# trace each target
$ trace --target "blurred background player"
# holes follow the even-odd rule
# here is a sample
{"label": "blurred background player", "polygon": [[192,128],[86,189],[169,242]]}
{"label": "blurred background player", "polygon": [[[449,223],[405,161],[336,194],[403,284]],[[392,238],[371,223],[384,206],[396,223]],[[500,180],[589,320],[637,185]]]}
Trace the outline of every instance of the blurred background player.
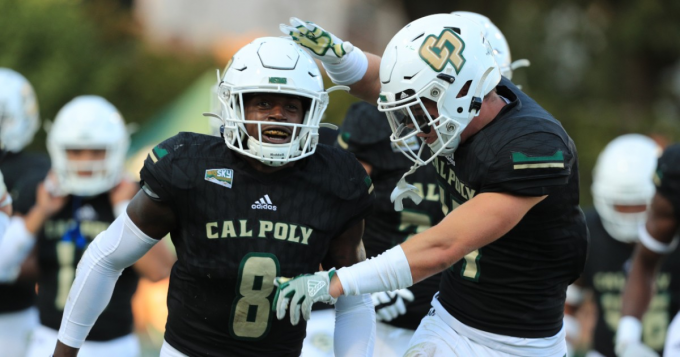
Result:
{"label": "blurred background player", "polygon": [[[628,134],[619,137],[610,142],[600,154],[593,172],[593,183],[591,188],[595,207],[585,213],[590,235],[590,254],[581,278],[568,288],[566,303],[565,318],[569,340],[576,342],[580,329],[574,315],[581,304],[586,289],[592,291],[597,311],[597,318],[592,340],[593,344],[589,356],[615,356],[614,338],[619,320],[622,296],[625,279],[631,266],[631,256],[638,238],[638,226],[645,223],[647,209],[655,191],[653,176],[661,149],[651,138],[638,134]],[[663,350],[667,327],[671,316],[676,312],[680,285],[680,279],[673,277],[673,272],[680,271],[680,253],[674,253],[674,257],[665,261],[661,268],[652,308],[643,320],[642,331],[643,342],[659,353]]]}
{"label": "blurred background player", "polygon": [[[258,355],[299,356],[305,332],[305,323],[294,326],[300,318],[299,312],[282,322],[275,318],[270,305],[275,293],[274,278],[281,273],[294,275],[317,272],[321,263],[325,269],[353,264],[365,257],[361,240],[364,218],[371,209],[373,198],[370,179],[351,154],[318,143],[318,127],[329,100],[316,63],[289,39],[264,37],[247,44],[235,54],[221,80],[219,93],[222,104],[223,138],[184,132],[164,141],[151,150],[141,172],[144,190],[136,195],[125,212],[91,244],[83,257],[68,301],[54,356],[74,356],[104,306],[101,302],[113,286],[120,271],[135,261],[169,232],[179,258],[172,271],[168,295],[168,319],[161,356],[233,355]],[[371,355],[372,351],[375,317],[369,295],[337,299],[335,353],[339,356]]]}
{"label": "blurred background player", "polygon": [[[652,306],[658,301],[654,294],[655,290],[662,290],[668,282],[664,278],[664,264],[675,263],[673,274],[677,275],[680,271],[677,267],[678,259],[670,257],[663,263],[664,259],[671,254],[675,256],[680,235],[680,143],[666,148],[658,161],[654,182],[657,187],[649,207],[646,223],[638,229],[639,241],[635,249],[623,296],[621,315],[617,330],[615,350],[619,357],[640,357],[657,355],[645,345],[647,319],[654,314],[654,307],[645,315],[651,301]],[[664,352],[666,356],[680,356],[680,319],[676,315],[668,330]],[[662,274],[658,274],[660,266]],[[667,297],[660,301],[665,302]]]}
{"label": "blurred background player", "polygon": [[[101,97],[81,96],[68,103],[59,111],[48,135],[48,148],[52,162],[52,171],[44,183],[38,186],[36,203],[24,217],[24,234],[36,243],[35,259],[28,258],[39,270],[37,304],[40,322],[32,336],[27,356],[47,356],[53,351],[66,300],[81,256],[89,243],[116,218],[139,189],[139,185],[123,177],[123,162],[128,146],[128,135],[122,118],[115,107]],[[139,349],[136,337],[132,333],[133,323],[130,302],[140,275],[154,281],[167,277],[174,259],[165,247],[160,246],[131,269],[124,271],[103,318],[94,328],[83,350],[82,356],[138,356]]]}
{"label": "blurred background player", "polygon": [[12,196],[13,216],[5,237],[0,240],[0,344],[3,356],[13,357],[24,356],[31,331],[38,325],[38,314],[35,306],[35,280],[37,275],[35,270],[25,269],[20,277],[20,267],[33,245],[33,238],[25,233],[23,218],[35,203],[37,185],[45,178],[49,168],[49,158],[43,154],[27,152],[23,149],[32,142],[34,135],[39,127],[39,112],[37,100],[31,84],[20,74],[8,68],[0,68],[0,141],[3,147],[3,156],[0,160],[0,169],[3,173],[7,190]]}

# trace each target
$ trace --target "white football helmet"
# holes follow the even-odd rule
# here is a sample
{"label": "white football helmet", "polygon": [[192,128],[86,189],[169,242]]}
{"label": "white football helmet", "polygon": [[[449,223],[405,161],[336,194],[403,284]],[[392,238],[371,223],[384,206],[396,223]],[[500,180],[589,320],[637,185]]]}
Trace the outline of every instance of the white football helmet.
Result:
{"label": "white football helmet", "polygon": [[[57,177],[59,189],[62,193],[80,196],[94,196],[108,191],[117,185],[122,178],[124,161],[129,145],[129,136],[122,117],[116,108],[103,98],[96,96],[80,96],[67,103],[58,113],[54,122],[48,134],[47,146],[52,162],[52,167]],[[68,160],[66,152],[70,149],[106,149],[105,160],[81,161]],[[80,176],[77,171],[92,171],[92,176]]]}
{"label": "white football helmet", "polygon": [[4,68],[0,68],[0,141],[6,151],[16,152],[20,151],[32,142],[34,135],[39,127],[39,112],[37,100],[33,89],[30,83],[20,74],[10,69]]}
{"label": "white football helmet", "polygon": [[[391,139],[415,164],[423,165],[433,160],[435,156],[453,153],[460,143],[460,134],[474,117],[479,114],[484,96],[494,89],[501,79],[501,73],[494,59],[492,46],[484,36],[484,30],[478,23],[460,15],[436,14],[413,21],[397,33],[389,43],[382,57],[380,68],[381,93],[378,102],[378,109],[386,113],[393,132]],[[437,140],[429,145],[434,154],[427,160],[420,159],[420,152],[413,151],[408,144],[418,133],[436,130]],[[432,118],[425,109],[422,97],[436,102],[439,118]],[[470,83],[466,96],[457,97],[463,87]],[[420,108],[425,114],[419,117],[414,116],[413,110]]]}
{"label": "white football helmet", "polygon": [[[305,51],[288,38],[263,37],[255,40],[238,51],[230,61],[218,87],[218,98],[222,104],[221,116],[224,124],[224,138],[228,147],[244,155],[257,159],[266,165],[275,167],[310,156],[314,153],[318,142],[318,127],[328,104],[328,94],[324,89],[321,74],[315,62]],[[288,95],[309,99],[310,105],[306,109],[302,124],[278,122],[275,124],[283,128],[292,138],[289,143],[277,144],[262,141],[262,128],[273,122],[246,120],[244,110],[244,95],[251,93],[267,93]],[[245,124],[258,124],[259,137],[248,136]]]}
{"label": "white football helmet", "polygon": [[522,59],[512,62],[510,49],[505,37],[498,27],[487,17],[478,13],[463,11],[452,12],[452,14],[463,16],[479,23],[484,29],[484,34],[490,43],[494,51],[494,57],[501,70],[501,74],[508,79],[512,79],[513,71],[515,69],[523,67],[527,67],[531,64],[528,60]]}
{"label": "white football helmet", "polygon": [[662,150],[651,138],[638,134],[626,134],[615,139],[608,144],[599,156],[593,171],[593,182],[591,188],[595,208],[600,216],[605,229],[614,238],[623,242],[634,242],[638,240],[637,227],[645,221],[647,212],[631,213],[623,213],[616,210],[614,206],[648,205],[655,192],[653,177],[658,157]]}

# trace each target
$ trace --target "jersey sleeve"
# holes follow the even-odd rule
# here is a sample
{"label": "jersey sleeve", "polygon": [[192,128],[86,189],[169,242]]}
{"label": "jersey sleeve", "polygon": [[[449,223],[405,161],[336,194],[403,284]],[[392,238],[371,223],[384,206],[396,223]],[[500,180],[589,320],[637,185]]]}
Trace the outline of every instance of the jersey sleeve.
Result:
{"label": "jersey sleeve", "polygon": [[177,135],[162,142],[149,151],[140,173],[142,189],[148,196],[154,200],[164,202],[171,202],[173,198],[173,183],[178,170],[174,170],[177,157],[176,149],[183,148],[181,136]]}
{"label": "jersey sleeve", "polygon": [[576,159],[575,149],[569,140],[566,144],[559,135],[545,132],[536,132],[518,137],[505,144],[494,156],[491,161],[480,192],[503,192],[526,196],[539,196],[548,195],[566,185],[570,176],[572,167]]}
{"label": "jersey sleeve", "polygon": [[676,219],[680,221],[680,143],[667,147],[658,161],[657,168],[654,180],[657,187],[657,192],[669,200],[672,204]]}

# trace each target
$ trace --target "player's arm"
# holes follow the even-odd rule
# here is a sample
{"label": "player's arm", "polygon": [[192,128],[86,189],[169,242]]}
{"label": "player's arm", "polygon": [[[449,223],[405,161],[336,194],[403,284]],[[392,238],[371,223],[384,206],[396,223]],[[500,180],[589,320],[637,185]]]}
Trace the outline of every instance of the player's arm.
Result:
{"label": "player's arm", "polygon": [[640,230],[640,241],[637,245],[633,255],[631,268],[628,277],[622,300],[622,317],[619,324],[616,340],[617,352],[625,350],[625,346],[639,344],[641,337],[641,319],[647,309],[652,298],[658,269],[665,255],[673,250],[674,240],[680,228],[680,224],[675,217],[673,206],[667,198],[657,192],[651,201],[646,224]]}
{"label": "player's arm", "polygon": [[297,43],[308,51],[314,58],[319,59],[332,81],[337,84],[349,86],[351,94],[372,104],[376,103],[379,96],[381,84],[379,79],[380,57],[360,50],[347,41],[343,41],[314,23],[303,21],[294,17],[290,19],[290,25],[281,24],[280,28],[283,33],[290,36]]}
{"label": "player's arm", "polygon": [[[335,356],[372,356],[375,337],[375,313],[370,295],[365,294],[358,296],[340,296],[335,304],[336,313],[334,339],[334,350]],[[324,268],[351,266],[366,259],[362,238],[364,229],[364,222],[363,220],[348,229],[339,236],[332,240],[327,255],[322,263]]]}
{"label": "player's arm", "polygon": [[573,351],[573,345],[578,342],[580,338],[581,326],[576,316],[577,312],[583,304],[586,288],[582,278],[580,278],[568,286],[566,294],[565,307],[563,322],[568,348],[569,351]]}
{"label": "player's arm", "polygon": [[127,213],[120,215],[107,230],[99,234],[95,240],[91,243],[80,261],[64,312],[54,356],[75,356],[97,318],[108,304],[117,280],[123,270],[134,263],[152,248],[155,244],[175,227],[175,216],[169,205],[159,201],[155,201],[148,196],[150,193],[139,191],[127,206]]}
{"label": "player's arm", "polygon": [[0,282],[12,282],[16,280],[21,272],[22,265],[34,246],[36,241],[36,236],[41,229],[45,221],[55,213],[61,209],[66,201],[66,197],[54,195],[47,190],[46,183],[41,183],[37,186],[36,193],[36,202],[26,215],[22,216],[17,214],[11,217],[3,238],[0,242]]}
{"label": "player's arm", "polygon": [[451,266],[467,254],[494,241],[504,235],[518,223],[530,209],[548,196],[519,196],[503,193],[487,193],[479,194],[450,213],[437,225],[413,237],[405,242],[366,262],[347,268],[340,269],[331,281],[330,296],[350,295],[400,289],[408,287]]}

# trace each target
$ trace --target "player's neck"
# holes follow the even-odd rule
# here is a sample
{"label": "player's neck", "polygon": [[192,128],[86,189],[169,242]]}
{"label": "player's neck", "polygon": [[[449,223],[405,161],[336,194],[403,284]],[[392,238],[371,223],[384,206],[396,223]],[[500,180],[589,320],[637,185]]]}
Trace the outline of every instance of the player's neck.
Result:
{"label": "player's neck", "polygon": [[470,137],[476,134],[496,118],[499,113],[506,104],[504,100],[493,91],[490,95],[485,98],[478,116],[474,117],[461,134],[461,143],[465,142]]}

